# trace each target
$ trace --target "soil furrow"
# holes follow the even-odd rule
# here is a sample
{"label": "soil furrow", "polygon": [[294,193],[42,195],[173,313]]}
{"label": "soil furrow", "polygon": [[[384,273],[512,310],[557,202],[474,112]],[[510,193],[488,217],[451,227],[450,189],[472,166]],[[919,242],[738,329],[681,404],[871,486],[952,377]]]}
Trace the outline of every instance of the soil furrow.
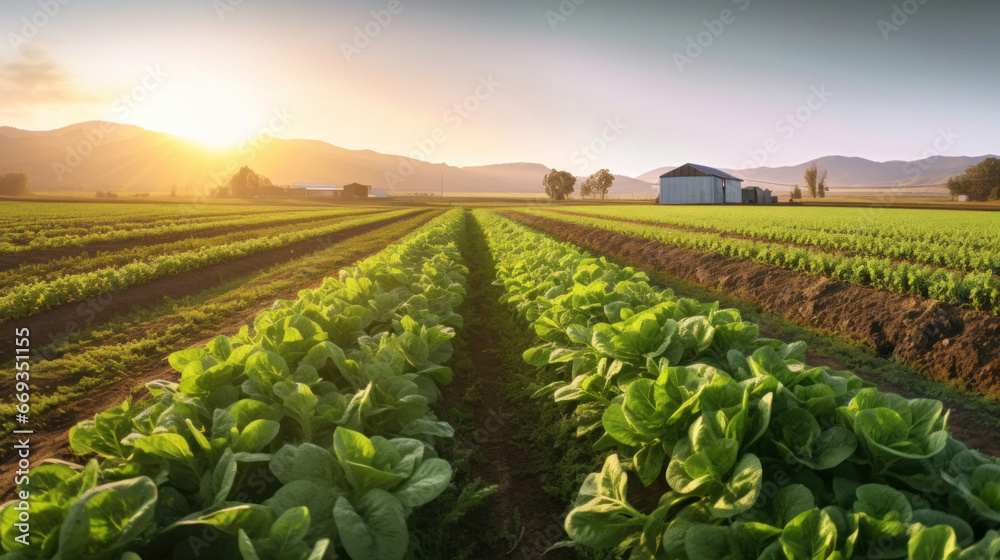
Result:
{"label": "soil furrow", "polygon": [[[783,269],[686,249],[590,227],[513,212],[503,212],[508,216],[540,230],[593,251],[611,256],[629,264],[717,290],[760,306],[769,313],[860,342],[886,357],[891,357],[909,364],[938,382],[956,383],[995,399],[1000,393],[1000,318],[930,300],[886,292]],[[898,392],[908,394],[906,387],[900,387]],[[966,440],[978,434],[966,433]]]}
{"label": "soil furrow", "polygon": [[[86,398],[66,403],[57,414],[47,415],[45,424],[31,436],[32,462],[35,466],[46,459],[78,460],[69,448],[68,439],[68,430],[81,421],[91,417],[98,412],[117,406],[127,398],[145,396],[145,383],[159,380],[178,381],[178,374],[167,362],[165,356],[150,359],[136,369],[136,375],[132,378],[120,380],[89,393]],[[324,278],[317,278],[307,283],[287,290],[276,297],[258,303],[226,319],[211,336],[189,341],[182,347],[195,347],[202,346],[219,335],[233,335],[243,326],[252,322],[255,316],[272,305],[276,299],[296,299],[300,290],[318,287]],[[13,467],[17,466],[13,450],[6,450],[0,457],[0,498],[8,500],[13,490]],[[348,266],[366,258],[427,222],[430,218],[426,211],[402,217],[414,220],[411,228],[392,239],[367,252],[351,256],[350,260],[337,264],[337,268]],[[363,232],[358,228],[351,230],[352,234],[326,244],[322,248],[348,241],[352,237],[384,227],[395,220],[381,223],[374,228],[365,227]],[[351,254],[351,249],[345,249],[344,254]],[[299,254],[294,258],[300,258],[307,255]]]}
{"label": "soil furrow", "polygon": [[[129,287],[125,289],[95,296],[84,301],[66,304],[20,319],[0,323],[0,328],[29,328],[33,339],[43,344],[49,344],[86,328],[97,326],[135,306],[154,307],[166,297],[176,299],[196,294],[230,279],[237,278],[262,269],[289,261],[328,247],[345,239],[378,229],[419,214],[408,214],[346,229],[320,238],[304,240],[284,247],[260,252],[240,259],[219,263]],[[0,340],[0,355],[12,351],[13,339]]]}
{"label": "soil furrow", "polygon": [[[255,224],[240,226],[222,226],[209,229],[171,233],[110,242],[97,242],[74,246],[29,250],[0,256],[0,271],[10,270],[26,264],[46,263],[60,259],[84,256],[91,257],[104,252],[114,252],[141,246],[167,244],[188,239],[208,238],[217,236],[284,226],[317,220],[314,216],[275,221],[264,224]],[[322,220],[337,219],[336,215]],[[355,216],[344,215],[344,220]]]}

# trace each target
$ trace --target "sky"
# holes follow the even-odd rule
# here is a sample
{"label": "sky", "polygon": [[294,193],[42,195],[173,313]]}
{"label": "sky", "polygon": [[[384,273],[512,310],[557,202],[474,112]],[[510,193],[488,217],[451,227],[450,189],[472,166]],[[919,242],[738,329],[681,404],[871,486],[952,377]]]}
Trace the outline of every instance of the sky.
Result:
{"label": "sky", "polygon": [[793,165],[827,155],[858,156],[878,161],[919,159],[931,155],[980,155],[999,152],[1000,109],[995,56],[1000,50],[1000,3],[977,0],[654,0],[472,0],[446,2],[437,0],[0,0],[0,125],[45,131],[88,120],[109,120],[188,137],[213,147],[238,143],[265,130],[278,137],[316,139],[349,149],[366,149],[459,166],[532,161],[581,174],[604,168],[634,176],[659,167],[690,162],[732,169]]}

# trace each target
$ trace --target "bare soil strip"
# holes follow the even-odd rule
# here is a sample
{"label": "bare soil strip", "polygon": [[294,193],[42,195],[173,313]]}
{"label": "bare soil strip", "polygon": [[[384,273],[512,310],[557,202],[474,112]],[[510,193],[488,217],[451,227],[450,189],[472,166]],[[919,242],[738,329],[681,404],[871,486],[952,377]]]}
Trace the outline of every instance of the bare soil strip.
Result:
{"label": "bare soil strip", "polygon": [[[909,364],[940,382],[957,382],[990,397],[1000,396],[1000,318],[930,300],[885,292],[783,269],[686,249],[590,227],[506,211],[507,216],[590,250],[618,258],[630,264],[724,292],[761,306],[767,312],[793,321],[859,341],[886,357],[892,357]],[[967,414],[970,424],[962,422],[963,411],[956,411],[953,416],[956,437],[975,447],[1000,455],[1000,445],[993,436],[996,426],[984,426],[977,415]],[[885,387],[908,396],[912,391],[904,387]]]}
{"label": "bare soil strip", "polygon": [[[521,360],[521,353],[528,347],[520,348],[514,336],[506,336],[502,330],[516,319],[497,302],[502,292],[492,283],[496,276],[494,264],[478,224],[470,216],[468,242],[463,250],[470,272],[468,294],[462,313],[465,319],[462,337],[466,338],[473,368],[470,372],[457,371],[454,381],[443,389],[445,409],[466,408],[470,416],[468,432],[456,434],[460,445],[473,451],[480,457],[472,466],[472,473],[490,485],[498,485],[498,492],[476,514],[478,523],[472,525],[470,538],[483,541],[481,531],[504,532],[507,538],[488,544],[484,542],[475,558],[483,560],[497,560],[515,558],[539,558],[549,546],[564,538],[561,517],[566,505],[542,491],[547,481],[538,473],[536,456],[522,448],[519,435],[524,428],[518,422],[526,419],[522,412],[526,398],[521,395],[513,395],[510,389],[511,359],[521,371],[526,367]],[[555,551],[544,557],[557,560],[573,557],[565,551]],[[471,386],[476,398],[474,404],[463,400]],[[520,332],[528,332],[527,325],[516,325]],[[535,408],[545,405],[533,402],[526,405]],[[516,518],[520,518],[520,526],[513,525]]]}
{"label": "bare soil strip", "polygon": [[[343,230],[322,238],[304,240],[287,246],[258,253],[237,260],[219,263],[173,276],[157,279],[118,291],[100,295],[81,302],[66,304],[25,318],[0,323],[0,328],[29,328],[33,339],[45,345],[82,329],[96,326],[116,316],[126,312],[134,306],[154,307],[166,297],[176,299],[199,293],[222,282],[298,258],[305,254],[310,254],[351,237],[375,230],[404,219],[411,218],[419,214],[407,214]],[[0,356],[12,352],[13,338],[0,340]]]}
{"label": "bare soil strip", "polygon": [[[167,362],[164,355],[138,367],[135,377],[107,385],[89,394],[88,398],[66,403],[57,414],[46,414],[46,424],[31,436],[31,463],[36,466],[46,459],[79,460],[70,450],[68,442],[68,432],[71,427],[101,411],[117,406],[126,399],[146,395],[144,384],[157,380],[177,381],[179,375]],[[228,318],[212,336],[188,343],[186,347],[202,346],[219,335],[233,336],[246,324],[252,323],[254,317],[271,306],[275,299],[295,299],[300,290],[319,286],[323,278],[319,278],[305,285],[298,286]],[[14,450],[6,448],[0,456],[0,501],[9,499],[13,491],[13,471],[17,463]],[[380,228],[396,220],[352,229],[348,232],[338,232],[338,241],[330,241],[330,244],[344,242],[355,236]],[[339,268],[364,259],[382,249],[384,245],[375,250],[351,256],[348,262],[340,263]],[[402,217],[407,220],[417,217],[430,218],[426,212]],[[413,224],[414,229],[427,221],[423,220]],[[344,254],[351,254],[351,248],[344,248]],[[300,253],[295,258],[302,258],[306,253]],[[411,229],[402,233],[400,237],[409,233]],[[318,248],[330,248],[326,245]]]}
{"label": "bare soil strip", "polygon": [[[102,252],[115,252],[143,245],[152,245],[165,244],[195,238],[207,238],[229,234],[284,226],[315,221],[316,217],[303,217],[299,217],[262,224],[238,226],[221,226],[216,228],[167,234],[112,242],[98,242],[74,246],[32,250],[9,254],[0,255],[0,271],[10,270],[26,264],[46,263],[63,258],[85,256],[92,257]],[[348,219],[350,215],[344,215],[343,219]],[[338,218],[334,216],[323,220]]]}

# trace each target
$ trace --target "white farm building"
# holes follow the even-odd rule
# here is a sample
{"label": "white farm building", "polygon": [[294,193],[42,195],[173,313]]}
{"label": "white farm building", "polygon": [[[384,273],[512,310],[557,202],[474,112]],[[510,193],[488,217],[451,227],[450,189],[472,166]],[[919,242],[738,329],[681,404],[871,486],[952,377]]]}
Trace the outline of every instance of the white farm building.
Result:
{"label": "white farm building", "polygon": [[743,204],[742,179],[714,168],[688,163],[660,176],[659,204]]}

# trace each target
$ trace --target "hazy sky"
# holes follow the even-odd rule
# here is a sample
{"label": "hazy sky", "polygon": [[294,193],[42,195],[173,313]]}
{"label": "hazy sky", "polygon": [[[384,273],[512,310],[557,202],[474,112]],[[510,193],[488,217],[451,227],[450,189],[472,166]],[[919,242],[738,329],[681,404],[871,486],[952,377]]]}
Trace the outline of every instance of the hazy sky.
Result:
{"label": "hazy sky", "polygon": [[969,0],[689,0],[641,1],[583,0],[500,1],[376,0],[361,1],[167,0],[0,0],[0,124],[41,131],[91,119],[116,120],[214,143],[237,143],[267,126],[282,138],[313,138],[348,148],[418,156],[459,166],[529,160],[582,173],[605,167],[630,175],[689,161],[739,169],[752,162],[779,167],[834,153],[877,160],[916,159],[938,150],[948,155],[977,155],[1000,152],[1000,77],[995,60],[1000,48],[1000,3]]}

